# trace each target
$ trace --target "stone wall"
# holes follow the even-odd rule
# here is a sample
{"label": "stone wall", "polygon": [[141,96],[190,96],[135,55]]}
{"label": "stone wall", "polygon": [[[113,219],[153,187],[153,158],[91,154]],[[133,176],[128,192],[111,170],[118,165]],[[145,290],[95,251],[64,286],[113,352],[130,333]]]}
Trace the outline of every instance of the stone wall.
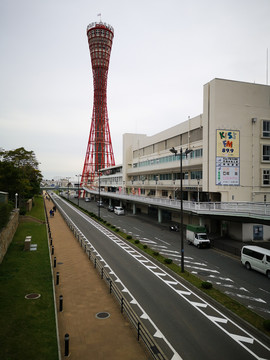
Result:
{"label": "stone wall", "polygon": [[4,257],[10,244],[17,229],[19,221],[19,208],[18,210],[14,210],[11,214],[10,219],[8,223],[4,229],[0,232],[0,264],[1,264]]}

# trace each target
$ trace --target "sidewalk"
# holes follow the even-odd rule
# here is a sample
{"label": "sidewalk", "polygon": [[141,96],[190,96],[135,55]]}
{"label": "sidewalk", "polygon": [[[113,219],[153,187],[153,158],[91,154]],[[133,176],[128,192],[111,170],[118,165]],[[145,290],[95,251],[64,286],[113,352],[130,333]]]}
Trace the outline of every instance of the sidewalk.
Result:
{"label": "sidewalk", "polygon": [[[65,223],[58,211],[55,212],[54,217],[50,217],[49,211],[53,206],[53,202],[45,200],[54,251],[54,255],[51,255],[52,259],[52,266],[54,266],[54,257],[56,257],[56,268],[53,267],[57,313],[58,318],[59,340],[61,348],[61,359],[82,360],[90,359],[101,360],[107,359],[114,360],[141,360],[148,359],[151,357],[146,352],[141,343],[137,342],[136,334],[130,324],[121,314],[120,309],[113,296],[109,294],[109,290],[105,283],[99,276],[94,267]],[[67,332],[69,335],[69,357],[64,356],[64,337]],[[111,315],[105,319],[97,319],[95,315],[101,312],[106,312]],[[59,313],[59,296],[63,295],[63,311]],[[59,272],[59,285],[56,285],[56,273]]]}

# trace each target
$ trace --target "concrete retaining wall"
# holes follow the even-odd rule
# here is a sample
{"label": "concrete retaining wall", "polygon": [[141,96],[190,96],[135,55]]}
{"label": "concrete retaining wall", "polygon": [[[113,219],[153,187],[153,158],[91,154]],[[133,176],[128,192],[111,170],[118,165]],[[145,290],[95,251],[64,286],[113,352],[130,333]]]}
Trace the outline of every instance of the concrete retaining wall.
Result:
{"label": "concrete retaining wall", "polygon": [[4,257],[13,238],[18,226],[19,222],[19,209],[17,210],[12,212],[8,223],[4,229],[0,232],[0,264],[1,264]]}

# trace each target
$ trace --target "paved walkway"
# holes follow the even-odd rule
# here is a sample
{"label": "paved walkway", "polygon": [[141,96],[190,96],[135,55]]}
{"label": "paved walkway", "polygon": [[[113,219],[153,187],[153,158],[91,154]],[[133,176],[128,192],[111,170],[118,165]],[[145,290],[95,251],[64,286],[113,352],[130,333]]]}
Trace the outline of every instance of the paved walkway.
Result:
{"label": "paved walkway", "polygon": [[[56,257],[56,268],[53,267],[54,277],[56,284],[56,273],[59,272],[59,284],[55,286],[55,291],[58,321],[58,325],[62,359],[83,360],[89,359],[102,360],[107,359],[111,360],[118,359],[131,360],[150,359],[150,355],[147,354],[141,343],[137,342],[136,334],[130,324],[121,314],[119,306],[103,280],[101,280],[92,263],[84,252],[61,216],[57,211],[54,217],[50,218],[49,212],[53,205],[52,201],[45,200],[51,233],[52,241],[54,248],[54,255],[52,255],[52,266],[54,266],[54,257]],[[64,356],[64,337],[67,332],[69,335],[69,357]],[[96,314],[100,312],[108,312],[111,316],[103,320],[96,318]],[[59,313],[59,296],[63,295],[63,311]]]}

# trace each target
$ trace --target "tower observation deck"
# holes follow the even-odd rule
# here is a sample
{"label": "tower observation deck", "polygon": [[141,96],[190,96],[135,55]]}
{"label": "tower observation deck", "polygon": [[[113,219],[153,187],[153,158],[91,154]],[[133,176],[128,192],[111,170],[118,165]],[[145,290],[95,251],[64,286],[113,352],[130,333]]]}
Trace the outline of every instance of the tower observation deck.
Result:
{"label": "tower observation deck", "polygon": [[100,169],[116,165],[115,163],[110,134],[107,106],[107,80],[110,57],[114,33],[113,27],[108,24],[101,22],[93,22],[87,26],[87,34],[91,59],[93,77],[94,95],[92,119],[89,138],[87,148],[81,180],[81,186],[86,186],[91,187],[98,174]]}

